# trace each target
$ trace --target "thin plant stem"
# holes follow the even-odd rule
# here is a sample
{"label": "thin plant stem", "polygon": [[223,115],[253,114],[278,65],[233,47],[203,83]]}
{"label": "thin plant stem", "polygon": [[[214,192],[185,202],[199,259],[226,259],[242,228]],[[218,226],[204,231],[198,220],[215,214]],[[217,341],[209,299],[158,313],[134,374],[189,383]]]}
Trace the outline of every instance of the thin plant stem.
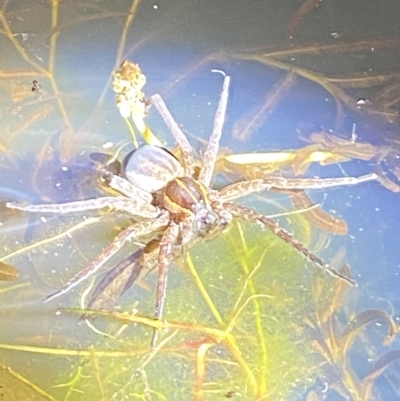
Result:
{"label": "thin plant stem", "polygon": [[224,322],[219,312],[207,291],[201,279],[196,270],[190,255],[188,252],[186,259],[186,262],[188,266],[189,270],[193,277],[199,290],[211,312],[215,318],[217,320],[218,324],[222,326]]}
{"label": "thin plant stem", "polygon": [[137,149],[139,146],[136,136],[135,131],[133,127],[128,118],[124,118],[125,121],[131,134],[134,143],[134,147]]}
{"label": "thin plant stem", "polygon": [[24,247],[4,256],[0,257],[0,261],[6,260],[15,256],[23,254],[36,248],[70,235],[73,232],[87,225],[95,223],[101,219],[98,217],[94,217],[85,220],[79,223],[63,232],[52,237],[46,238]]}
{"label": "thin plant stem", "polygon": [[121,62],[125,48],[127,39],[127,35],[129,31],[131,25],[137,13],[139,5],[141,0],[133,0],[130,10],[129,10],[127,18],[124,25],[119,43],[117,51],[116,58],[115,69]]}
{"label": "thin plant stem", "polygon": [[51,401],[58,401],[58,399],[49,394],[41,388],[30,381],[28,379],[12,369],[12,368],[1,363],[0,364],[0,368],[13,377],[31,389],[36,393],[43,397],[45,399]]}
{"label": "thin plant stem", "polygon": [[[259,263],[254,268],[251,272],[245,259],[241,259],[241,265],[247,278],[246,283],[251,293],[254,298],[248,298],[239,310],[235,312],[235,314],[231,321],[235,321],[238,314],[247,304],[247,302],[251,299],[253,300],[253,304],[256,330],[261,351],[261,364],[258,377],[258,395],[266,393],[267,389],[267,369],[269,357],[268,356],[267,341],[264,334],[260,301],[256,296],[256,290],[252,278],[254,274],[260,266],[262,261],[265,258],[266,250],[260,259]],[[242,243],[245,248],[247,248],[246,242],[242,227],[240,223],[237,223]]]}
{"label": "thin plant stem", "polygon": [[[242,355],[234,337],[233,337],[226,328],[223,332],[223,342],[230,350],[240,365],[247,375],[249,381],[249,385],[251,388],[254,394],[256,393],[257,385],[256,381],[252,372],[250,368],[245,360]],[[217,321],[221,326],[225,323],[222,318],[215,306],[211,298],[205,288],[200,278],[197,273],[189,254],[187,255],[186,261],[188,266],[191,273],[195,279],[197,285],[202,295],[210,309]]]}
{"label": "thin plant stem", "polygon": [[33,67],[44,76],[50,78],[51,76],[50,72],[44,68],[39,64],[32,60],[31,60],[29,56],[23,47],[16,38],[13,33],[6,17],[3,11],[0,11],[0,21],[3,25],[6,35],[12,43],[21,57]]}
{"label": "thin plant stem", "polygon": [[4,293],[12,291],[18,289],[31,286],[33,284],[30,282],[25,282],[23,283],[18,284],[11,286],[10,286],[0,289],[0,294],[4,294]]}

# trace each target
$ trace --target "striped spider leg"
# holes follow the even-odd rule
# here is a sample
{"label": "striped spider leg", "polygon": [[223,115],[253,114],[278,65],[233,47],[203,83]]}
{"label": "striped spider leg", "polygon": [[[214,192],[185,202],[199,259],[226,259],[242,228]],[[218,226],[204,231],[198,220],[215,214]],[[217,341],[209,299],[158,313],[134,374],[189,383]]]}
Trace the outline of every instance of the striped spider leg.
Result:
{"label": "striped spider leg", "polygon": [[112,207],[117,210],[128,212],[132,216],[138,216],[146,219],[133,224],[117,235],[109,246],[91,263],[84,269],[79,272],[68,281],[62,288],[46,297],[44,301],[48,301],[67,292],[98,270],[108,260],[127,242],[152,233],[167,226],[169,219],[168,214],[165,210],[161,211],[150,204],[148,208],[141,204],[143,211],[133,208],[129,198],[119,197],[107,197],[90,200],[71,202],[60,204],[36,205],[21,205],[8,203],[7,207],[30,212],[51,213],[65,213],[97,209],[101,207]]}
{"label": "striped spider leg", "polygon": [[162,117],[167,126],[175,139],[177,141],[182,153],[181,163],[184,171],[184,176],[192,176],[194,171],[194,155],[193,150],[188,140],[172,116],[165,103],[159,94],[155,94],[150,98],[149,103],[154,105],[157,110]]}
{"label": "striped spider leg", "polygon": [[221,71],[217,71],[222,73],[224,76],[223,88],[221,94],[214,122],[213,131],[211,135],[205,152],[203,157],[202,164],[199,175],[199,181],[203,183],[206,187],[210,186],[211,181],[214,170],[218,152],[220,139],[222,134],[222,130],[225,119],[226,111],[227,107],[230,81],[230,77]]}
{"label": "striped spider leg", "polygon": [[263,179],[255,179],[237,182],[222,189],[219,193],[224,203],[229,202],[238,198],[244,196],[257,192],[261,192],[265,190],[273,190],[316,189],[324,189],[333,187],[355,185],[366,182],[378,180],[378,176],[374,173],[373,173],[357,177],[323,178],[293,178],[287,179],[283,177],[270,177]]}
{"label": "striped spider leg", "polygon": [[[227,106],[230,81],[230,77],[226,75],[223,71],[213,70],[213,72],[218,72],[224,74],[224,80],[221,94],[214,121],[213,131],[209,139],[208,145],[203,157],[199,176],[198,180],[203,183],[206,187],[209,187],[214,169],[219,147],[219,142],[221,137]],[[154,105],[178,143],[182,153],[181,163],[184,169],[184,175],[192,177],[194,173],[194,155],[192,147],[184,134],[172,116],[165,103],[159,94],[155,94],[150,98],[149,103]]]}
{"label": "striped spider leg", "polygon": [[[145,247],[138,250],[120,262],[102,278],[93,291],[88,299],[87,308],[101,310],[112,310],[118,298],[139,280],[155,269],[158,263],[159,243],[162,235],[158,235],[158,237],[145,245]],[[213,231],[204,236],[198,236],[192,239],[190,243],[186,244],[185,248],[191,248],[195,243],[206,240],[210,240],[216,236],[219,232]],[[176,246],[168,256],[170,260],[175,260],[184,255],[182,251],[182,246]]]}
{"label": "striped spider leg", "polygon": [[370,181],[377,180],[377,175],[373,173],[358,177],[349,177],[322,179],[316,178],[294,179],[288,179],[281,177],[269,177],[265,179],[257,179],[235,183],[223,188],[219,193],[220,201],[225,209],[230,212],[233,216],[257,223],[264,227],[269,229],[280,238],[292,246],[302,255],[311,261],[317,266],[325,271],[334,277],[339,278],[353,286],[357,285],[355,281],[332,268],[311,252],[282,227],[272,219],[258,213],[253,210],[240,205],[233,204],[232,201],[240,197],[257,192],[274,189],[278,190],[297,189],[318,189],[348,185],[354,185]]}
{"label": "striped spider leg", "polygon": [[232,203],[225,203],[224,205],[225,209],[231,213],[234,217],[257,223],[263,227],[268,229],[277,236],[297,250],[301,255],[308,259],[317,266],[332,276],[343,280],[352,286],[356,286],[356,282],[351,278],[332,268],[309,250],[292,236],[287,230],[282,227],[272,219],[268,217],[258,213],[253,210],[240,205],[236,205]]}
{"label": "striped spider leg", "polygon": [[124,196],[110,197],[102,197],[93,199],[56,204],[28,205],[22,205],[10,202],[5,205],[9,208],[21,210],[27,212],[63,214],[91,210],[96,210],[104,208],[126,212],[134,218],[143,218],[148,219],[132,225],[116,236],[113,242],[101,253],[99,257],[83,270],[79,272],[66,283],[61,289],[46,297],[44,301],[48,301],[65,293],[94,273],[112,256],[128,241],[133,239],[142,235],[146,235],[166,225],[166,214],[161,212],[158,208],[152,205],[147,199],[150,194],[142,193],[136,190],[129,192],[126,184],[124,182],[124,188],[114,181],[119,181],[119,177],[113,176],[113,189],[120,188],[122,193],[129,193],[132,198]]}
{"label": "striped spider leg", "polygon": [[162,211],[160,215],[156,218],[141,221],[130,226],[117,235],[114,239],[111,244],[107,246],[101,254],[91,263],[84,269],[80,271],[74,276],[60,289],[46,297],[44,301],[48,301],[66,293],[100,269],[108,260],[120,250],[125,243],[134,239],[140,239],[140,237],[145,236],[164,228],[169,224],[169,217],[167,211]]}
{"label": "striped spider leg", "polygon": [[131,188],[123,187],[117,178],[115,181],[114,176],[111,180],[113,184],[113,188],[123,193],[129,193],[129,196],[103,197],[86,200],[61,203],[30,205],[25,205],[12,202],[7,202],[5,207],[12,209],[17,209],[22,211],[38,213],[49,213],[62,214],[107,208],[113,210],[123,211],[139,218],[154,218],[158,216],[160,212],[157,208],[150,203],[151,195],[132,187]]}

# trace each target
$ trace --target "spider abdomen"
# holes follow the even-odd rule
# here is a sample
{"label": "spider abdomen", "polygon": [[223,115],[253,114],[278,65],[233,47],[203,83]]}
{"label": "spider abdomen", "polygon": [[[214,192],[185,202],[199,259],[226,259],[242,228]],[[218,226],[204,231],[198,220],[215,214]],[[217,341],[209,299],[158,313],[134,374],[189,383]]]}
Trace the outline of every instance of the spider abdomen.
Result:
{"label": "spider abdomen", "polygon": [[167,183],[182,174],[183,170],[179,162],[172,153],[163,148],[153,145],[144,145],[139,148],[129,153],[125,158],[122,165],[122,175],[132,184],[136,187],[149,193],[153,193],[158,191],[164,187]]}

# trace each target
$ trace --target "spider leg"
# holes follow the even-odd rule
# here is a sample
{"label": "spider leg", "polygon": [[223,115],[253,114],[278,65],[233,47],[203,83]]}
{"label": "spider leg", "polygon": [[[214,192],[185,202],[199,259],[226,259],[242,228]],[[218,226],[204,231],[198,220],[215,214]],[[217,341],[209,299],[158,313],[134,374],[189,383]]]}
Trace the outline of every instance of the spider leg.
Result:
{"label": "spider leg", "polygon": [[128,180],[116,175],[111,174],[107,174],[105,177],[108,183],[109,187],[130,198],[135,199],[139,198],[144,201],[148,203],[152,203],[152,196],[151,194],[132,185]]}
{"label": "spider leg", "polygon": [[168,127],[180,147],[182,151],[182,163],[185,171],[185,175],[189,176],[193,176],[194,163],[194,159],[193,150],[190,144],[185,135],[179,127],[169,111],[165,103],[159,94],[154,94],[150,99],[150,103],[154,105]]}
{"label": "spider leg", "polygon": [[[165,231],[161,239],[158,260],[159,271],[157,289],[155,312],[155,319],[159,320],[162,318],[166,295],[168,274],[169,262],[168,257],[172,250],[172,246],[176,241],[180,232],[179,224],[175,222],[171,222],[169,226]],[[158,332],[155,328],[151,341],[151,349],[155,348],[158,335]]]}
{"label": "spider leg", "polygon": [[202,162],[201,169],[199,175],[199,181],[203,183],[207,187],[209,188],[214,168],[219,147],[220,138],[222,134],[222,130],[225,119],[229,92],[230,76],[225,75],[221,94],[217,110],[214,121],[213,131],[210,137]]}
{"label": "spider leg", "polygon": [[139,198],[132,199],[124,196],[120,196],[118,197],[102,197],[94,199],[55,204],[23,205],[17,203],[9,202],[6,203],[6,207],[12,209],[16,209],[28,212],[49,213],[63,214],[91,210],[95,210],[105,208],[109,208],[120,211],[124,211],[134,216],[145,218],[154,218],[158,216],[160,212],[158,208],[152,205],[143,199]]}
{"label": "spider leg", "polygon": [[220,192],[220,196],[223,202],[229,202],[240,197],[254,193],[272,189],[280,189],[284,190],[293,189],[321,189],[339,186],[355,185],[366,182],[377,180],[377,175],[374,173],[369,174],[358,177],[322,178],[288,179],[281,177],[269,177],[265,179],[257,179],[245,181],[241,181],[230,185],[224,188]]}
{"label": "spider leg", "polygon": [[167,226],[169,221],[169,213],[165,211],[156,219],[145,220],[132,225],[117,235],[111,244],[107,246],[103,252],[88,266],[79,272],[66,283],[62,288],[46,297],[44,300],[45,302],[64,294],[94,273],[108,260],[128,241],[134,238],[149,234],[159,229],[159,228]]}
{"label": "spider leg", "polygon": [[303,256],[308,259],[320,268],[332,276],[343,280],[352,286],[356,286],[356,282],[352,279],[344,275],[335,269],[332,268],[311,252],[299,242],[293,238],[294,237],[273,220],[263,215],[257,213],[251,209],[242,206],[226,203],[224,205],[226,209],[236,217],[255,222],[269,229],[280,238],[292,246]]}

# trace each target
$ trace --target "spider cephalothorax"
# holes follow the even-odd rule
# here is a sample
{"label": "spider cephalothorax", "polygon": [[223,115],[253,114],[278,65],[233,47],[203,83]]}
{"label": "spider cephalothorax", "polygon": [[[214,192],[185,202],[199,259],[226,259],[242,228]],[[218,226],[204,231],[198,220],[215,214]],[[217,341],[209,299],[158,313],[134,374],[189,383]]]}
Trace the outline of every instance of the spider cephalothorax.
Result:
{"label": "spider cephalothorax", "polygon": [[222,205],[215,193],[213,194],[200,182],[191,177],[179,177],[167,183],[163,193],[163,206],[173,215],[182,216],[183,221],[187,220],[191,226],[190,229],[199,234],[204,235],[208,233],[216,226],[221,225],[223,226],[228,224],[232,218],[231,214],[223,209]]}

